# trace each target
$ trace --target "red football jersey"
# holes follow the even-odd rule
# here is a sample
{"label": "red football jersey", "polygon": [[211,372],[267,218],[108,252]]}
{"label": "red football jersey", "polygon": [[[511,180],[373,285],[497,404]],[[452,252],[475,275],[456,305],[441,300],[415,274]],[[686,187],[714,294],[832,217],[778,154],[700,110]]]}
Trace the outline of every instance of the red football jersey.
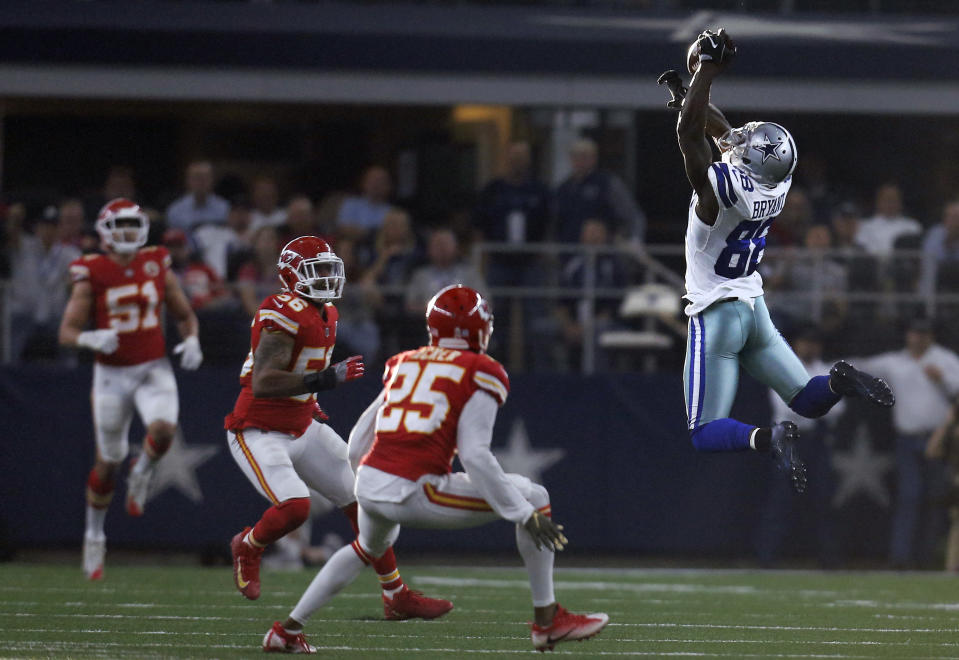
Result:
{"label": "red football jersey", "polygon": [[294,348],[286,370],[301,374],[323,370],[328,367],[335,343],[338,312],[332,303],[317,306],[300,297],[287,293],[267,297],[258,310],[251,328],[251,350],[241,370],[240,381],[242,387],[233,411],[225,418],[225,428],[232,430],[251,428],[287,433],[299,437],[311,424],[315,398],[312,393],[282,398],[255,398],[252,392],[252,376],[255,353],[263,330],[285,333],[294,339]]}
{"label": "red football jersey", "polygon": [[89,281],[93,289],[95,325],[97,329],[114,328],[118,333],[119,342],[117,350],[111,354],[96,353],[96,360],[105,365],[124,366],[138,364],[163,357],[165,353],[165,344],[161,318],[161,306],[165,298],[166,276],[171,264],[167,248],[160,246],[140,248],[130,263],[124,267],[105,254],[91,254],[83,256],[71,263],[70,272],[73,282]]}
{"label": "red football jersey", "polygon": [[415,481],[424,474],[444,474],[450,472],[457,443],[457,430],[461,410],[475,391],[481,390],[493,396],[501,406],[505,401],[509,390],[508,376],[501,364],[487,355],[469,351],[427,346],[393,356],[387,363],[384,378],[386,401],[377,412],[374,443],[360,463]]}

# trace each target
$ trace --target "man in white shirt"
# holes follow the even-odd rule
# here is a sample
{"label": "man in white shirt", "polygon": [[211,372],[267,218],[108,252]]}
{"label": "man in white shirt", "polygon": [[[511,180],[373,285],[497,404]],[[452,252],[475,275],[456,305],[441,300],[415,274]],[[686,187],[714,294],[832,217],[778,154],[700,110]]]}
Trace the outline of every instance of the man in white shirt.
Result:
{"label": "man in white shirt", "polygon": [[863,367],[883,377],[897,393],[898,401],[892,412],[896,435],[897,493],[891,533],[890,563],[899,569],[926,559],[934,539],[925,537],[929,527],[924,525],[923,536],[917,539],[926,491],[931,486],[934,467],[924,456],[924,448],[932,432],[945,421],[951,401],[959,394],[959,355],[935,343],[932,323],[925,319],[914,319],[906,330],[905,349],[881,354],[861,360]]}
{"label": "man in white shirt", "polygon": [[902,192],[898,184],[892,182],[881,185],[877,190],[875,201],[875,215],[859,223],[855,241],[870,254],[876,256],[889,256],[892,252],[896,241],[900,236],[917,235],[922,232],[921,224],[916,220],[903,214]]}
{"label": "man in white shirt", "polygon": [[168,226],[190,231],[196,226],[204,223],[221,224],[225,223],[229,210],[229,203],[224,199],[213,192],[213,166],[209,161],[199,160],[189,163],[186,173],[186,183],[187,193],[170,204],[166,211],[166,219]]}

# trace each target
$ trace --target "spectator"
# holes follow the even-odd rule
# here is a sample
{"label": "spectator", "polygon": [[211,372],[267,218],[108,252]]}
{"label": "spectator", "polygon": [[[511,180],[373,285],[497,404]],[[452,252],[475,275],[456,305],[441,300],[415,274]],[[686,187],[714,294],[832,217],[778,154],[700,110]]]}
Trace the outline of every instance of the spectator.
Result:
{"label": "spectator", "polygon": [[68,198],[61,202],[58,209],[57,241],[66,245],[70,245],[79,249],[81,244],[83,231],[86,227],[85,210],[82,202],[75,198]]}
{"label": "spectator", "polygon": [[360,354],[368,364],[374,363],[379,353],[380,343],[380,331],[375,319],[375,314],[382,303],[382,297],[372,277],[362,272],[357,261],[354,239],[342,238],[336,242],[335,251],[337,255],[343,262],[347,285],[344,288],[342,296],[335,304],[339,315],[337,326],[337,345],[345,350],[345,355]]}
{"label": "spectator", "polygon": [[[840,551],[835,526],[835,515],[831,505],[835,483],[831,462],[831,435],[836,422],[846,407],[842,400],[823,417],[815,419],[800,416],[791,409],[774,390],[769,389],[772,422],[791,421],[800,429],[802,440],[802,456],[806,463],[810,489],[801,497],[794,492],[787,475],[773,466],[769,481],[770,492],[764,503],[757,539],[757,551],[760,562],[768,566],[774,564],[781,555],[789,530],[797,521],[799,509],[811,509],[815,519],[816,552],[820,565],[825,568],[836,567],[840,560]],[[797,330],[790,339],[790,345],[810,374],[824,374],[829,372],[831,366],[822,360],[823,343],[821,333],[812,325]]]}
{"label": "spectator", "polygon": [[[591,310],[587,299],[581,293],[586,282],[589,257],[579,250],[566,263],[560,275],[560,285],[576,296],[556,306],[552,315],[532,320],[532,333],[536,339],[533,343],[533,360],[536,370],[555,370],[557,363],[577,370],[582,358],[582,348],[585,341],[594,342],[595,370],[600,372],[609,370],[609,355],[597,342],[601,333],[616,326],[619,301],[608,298],[596,299]],[[601,252],[595,256],[595,266],[592,275],[594,287],[601,289],[616,289],[626,286],[627,280],[624,265],[618,255]],[[610,245],[609,227],[603,220],[594,218],[584,221],[579,245],[601,249]],[[587,318],[593,321],[593,337],[586,337],[585,332]]]}
{"label": "spectator", "polygon": [[192,308],[196,311],[218,307],[229,301],[228,292],[222,280],[214,270],[191,252],[186,234],[181,229],[167,229],[163,236],[163,243],[168,248],[171,258],[173,271],[177,276]]}
{"label": "spectator", "polygon": [[413,270],[421,258],[415,235],[412,230],[409,214],[398,208],[392,208],[386,215],[374,241],[374,259],[366,273],[379,285],[397,285],[406,284]]}
{"label": "spectator", "polygon": [[104,205],[114,199],[123,198],[135,201],[139,199],[135,181],[134,170],[128,166],[116,165],[108,169],[102,189],[84,199],[85,217],[95,219]]}
{"label": "spectator", "polygon": [[938,289],[959,290],[957,281],[944,281],[939,277],[942,266],[948,263],[951,267],[949,280],[953,280],[955,276],[952,272],[959,263],[959,199],[946,204],[943,210],[942,221],[928,230],[922,244],[921,272],[918,291],[924,295],[931,295]]}
{"label": "spectator", "polygon": [[855,241],[871,255],[882,257],[888,256],[892,253],[897,237],[921,234],[922,228],[918,221],[903,214],[902,192],[898,184],[892,182],[881,185],[877,190],[875,200],[875,214],[870,218],[860,223]]}
{"label": "spectator", "polygon": [[190,231],[197,226],[204,223],[225,224],[229,210],[228,202],[213,192],[214,177],[212,163],[205,160],[199,160],[189,163],[186,172],[186,193],[169,205],[166,211],[167,226]]}
{"label": "spectator", "polygon": [[[474,226],[481,236],[481,240],[518,245],[540,242],[545,239],[549,218],[549,191],[545,185],[532,176],[530,146],[524,141],[511,144],[507,153],[507,167],[503,176],[489,182],[480,193],[480,198],[474,213]],[[529,255],[508,253],[491,256],[487,269],[488,281],[494,286],[523,282],[523,266],[530,263]],[[521,278],[514,277],[515,271],[519,271]]]}
{"label": "spectator", "polygon": [[69,288],[69,264],[81,255],[78,248],[57,241],[58,220],[56,207],[50,206],[34,222],[34,236],[23,233],[21,229],[13,226],[8,216],[8,237],[17,234],[17,247],[11,260],[11,281],[13,290],[11,334],[11,357],[15,360],[19,359],[29,344],[36,343],[46,357],[56,357],[58,350],[58,336],[60,321],[68,298]]}
{"label": "spectator", "polygon": [[251,226],[254,231],[263,225],[278,226],[283,225],[286,221],[286,210],[279,206],[279,195],[276,181],[271,177],[263,175],[256,177],[252,184],[252,197]]}
{"label": "spectator", "polygon": [[770,227],[769,234],[774,245],[778,247],[792,247],[802,245],[807,232],[814,222],[813,209],[808,196],[804,190],[794,186],[787,197],[782,210]]}
{"label": "spectator", "polygon": [[280,240],[283,245],[292,240],[301,236],[317,235],[317,225],[312,201],[306,195],[296,195],[288,201],[286,212],[286,223],[280,227]]}
{"label": "spectator", "polygon": [[856,236],[860,225],[861,215],[859,208],[854,202],[847,201],[840,204],[832,211],[831,224],[834,240],[834,245],[837,249],[848,250],[854,252],[862,252],[864,248],[856,242]]}
{"label": "spectator", "polygon": [[595,142],[589,139],[580,139],[573,143],[569,151],[572,173],[557,189],[554,197],[555,235],[560,242],[571,243],[579,242],[585,220],[598,218],[606,222],[610,229],[621,236],[642,242],[645,238],[646,218],[622,180],[614,174],[598,167],[598,150]]}
{"label": "spectator", "polygon": [[256,231],[252,241],[253,251],[247,262],[240,266],[237,276],[236,289],[244,310],[249,317],[253,317],[263,300],[268,296],[279,292],[280,284],[276,274],[277,264],[280,252],[284,244],[281,241],[276,227],[264,226]]}
{"label": "spectator", "polygon": [[948,514],[950,522],[946,546],[945,569],[951,573],[959,573],[959,401],[955,401],[950,408],[946,421],[933,433],[926,447],[925,455],[927,459],[941,461],[948,467],[948,486],[942,502],[948,507]]}
{"label": "spectator", "polygon": [[959,393],[959,356],[934,342],[934,332],[930,321],[918,318],[912,320],[906,332],[904,349],[860,360],[861,368],[885,379],[896,393],[897,401],[891,412],[896,433],[897,493],[892,524],[889,561],[894,568],[903,568],[928,562],[935,540],[936,520],[929,510],[927,496],[936,485],[935,476],[936,466],[925,458],[924,452],[931,433],[947,419],[950,403]]}
{"label": "spectator", "polygon": [[779,257],[768,271],[767,290],[783,294],[775,297],[775,304],[771,305],[779,313],[797,319],[821,318],[823,304],[833,304],[844,308],[848,286],[848,278],[845,266],[831,257],[832,235],[827,225],[813,225],[807,229],[804,241],[805,252],[799,253],[790,251]]}
{"label": "spectator", "polygon": [[386,214],[390,208],[389,202],[392,191],[392,181],[388,170],[378,166],[367,168],[362,178],[360,196],[352,196],[345,198],[340,206],[337,218],[337,234],[362,241],[368,239],[381,225]]}
{"label": "spectator", "polygon": [[437,291],[452,284],[463,284],[479,291],[485,296],[485,284],[479,272],[472,266],[461,261],[456,237],[452,230],[445,228],[434,229],[429,237],[427,248],[428,264],[417,268],[413,273],[406,292],[405,302],[407,314],[422,320],[423,312],[428,302]]}
{"label": "spectator", "polygon": [[243,197],[235,197],[231,202],[225,225],[211,224],[202,224],[193,233],[193,238],[203,262],[210,266],[220,280],[229,279],[237,267],[237,260],[247,256],[252,246],[251,212],[249,202]]}

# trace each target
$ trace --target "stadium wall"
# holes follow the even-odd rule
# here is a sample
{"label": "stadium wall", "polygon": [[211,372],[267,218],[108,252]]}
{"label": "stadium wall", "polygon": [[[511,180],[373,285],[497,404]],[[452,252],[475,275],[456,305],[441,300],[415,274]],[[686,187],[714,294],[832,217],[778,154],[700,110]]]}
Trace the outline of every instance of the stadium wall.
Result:
{"label": "stadium wall", "polygon": [[[750,558],[771,479],[776,477],[766,457],[753,454],[697,454],[687,440],[680,374],[623,374],[596,376],[530,374],[515,378],[510,397],[497,420],[494,448],[507,469],[526,473],[548,486],[556,518],[566,525],[574,550],[637,555]],[[6,436],[0,446],[0,521],[15,547],[77,546],[82,535],[85,480],[94,454],[88,394],[92,375],[88,366],[77,369],[14,367],[0,368],[0,416]],[[166,459],[166,471],[143,519],[130,519],[123,512],[124,484],[121,480],[106,524],[111,547],[197,550],[225,543],[239,528],[256,520],[267,504],[247,483],[229,455],[221,419],[232,406],[237,390],[235,369],[204,368],[197,372],[178,372],[183,442]],[[881,490],[867,488],[861,471],[870,465],[866,459],[838,473],[837,528],[843,552],[850,557],[882,557],[887,546],[890,472],[888,424],[881,416],[863,417],[853,405],[834,433],[834,452],[846,455],[846,466],[865,440]],[[514,533],[505,522],[490,527],[465,532],[403,531],[398,546],[404,552],[510,550]],[[345,438],[352,423],[379,389],[375,377],[322,395],[321,404],[330,413],[332,426]],[[816,556],[811,500],[796,499],[800,516],[785,544],[790,554]],[[767,393],[749,379],[743,384],[734,412],[738,418],[759,424],[768,421]],[[316,521],[315,535],[327,530],[349,533],[342,516],[334,512]],[[135,425],[131,445],[138,446],[141,430]]]}

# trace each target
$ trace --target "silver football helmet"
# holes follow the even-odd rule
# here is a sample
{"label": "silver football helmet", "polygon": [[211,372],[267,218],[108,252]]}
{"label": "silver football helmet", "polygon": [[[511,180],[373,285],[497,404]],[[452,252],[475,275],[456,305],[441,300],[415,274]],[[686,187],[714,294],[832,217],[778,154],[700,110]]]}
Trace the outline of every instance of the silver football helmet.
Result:
{"label": "silver football helmet", "polygon": [[716,142],[723,153],[722,159],[730,164],[745,170],[760,183],[768,185],[776,185],[791,175],[796,166],[798,155],[794,140],[788,131],[780,125],[772,122],[750,122],[739,128],[732,129]]}

